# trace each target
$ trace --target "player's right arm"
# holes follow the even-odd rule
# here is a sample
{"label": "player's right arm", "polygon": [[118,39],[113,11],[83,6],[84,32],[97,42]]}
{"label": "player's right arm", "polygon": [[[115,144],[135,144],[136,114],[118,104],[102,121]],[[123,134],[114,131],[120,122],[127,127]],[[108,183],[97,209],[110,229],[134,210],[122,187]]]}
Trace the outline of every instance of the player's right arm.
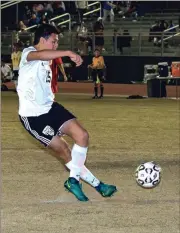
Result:
{"label": "player's right arm", "polygon": [[80,56],[76,54],[71,51],[67,51],[49,50],[42,50],[40,51],[32,51],[28,53],[27,57],[27,61],[31,61],[38,60],[47,61],[55,59],[61,57],[69,57],[72,61],[76,63],[76,66],[80,66],[82,63],[83,62],[81,57]]}
{"label": "player's right arm", "polygon": [[94,58],[93,56],[92,62],[93,63],[87,66],[93,69],[94,67],[95,69],[94,64]]}

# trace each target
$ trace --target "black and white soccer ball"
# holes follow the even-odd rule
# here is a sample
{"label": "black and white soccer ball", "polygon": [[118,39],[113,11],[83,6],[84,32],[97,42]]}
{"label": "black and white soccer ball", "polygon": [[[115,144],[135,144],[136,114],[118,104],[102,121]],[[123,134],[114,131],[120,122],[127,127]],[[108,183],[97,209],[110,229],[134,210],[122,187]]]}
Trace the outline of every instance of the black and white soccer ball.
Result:
{"label": "black and white soccer ball", "polygon": [[155,187],[160,183],[161,179],[161,167],[153,162],[152,160],[151,162],[147,162],[142,164],[137,167],[136,172],[136,180],[138,184],[139,185],[144,188],[153,188]]}

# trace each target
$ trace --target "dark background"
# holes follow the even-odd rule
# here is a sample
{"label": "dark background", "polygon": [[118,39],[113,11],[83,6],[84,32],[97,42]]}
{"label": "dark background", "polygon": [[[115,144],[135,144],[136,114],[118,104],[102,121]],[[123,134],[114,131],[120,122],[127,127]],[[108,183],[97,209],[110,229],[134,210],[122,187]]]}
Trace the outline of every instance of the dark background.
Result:
{"label": "dark background", "polygon": [[[106,82],[113,83],[122,83],[127,84],[132,82],[130,81],[142,81],[144,77],[144,65],[149,64],[157,64],[160,62],[168,62],[168,65],[171,66],[172,61],[179,61],[180,59],[180,58],[176,57],[148,57],[122,56],[105,56],[104,58],[106,66],[107,66],[107,73]],[[79,80],[87,80],[88,75],[88,71],[87,66],[92,63],[92,57],[90,56],[85,56],[87,57],[83,57],[84,62],[83,63],[80,67],[73,68],[72,77],[74,81]],[[66,59],[62,59],[65,61],[66,63]]]}

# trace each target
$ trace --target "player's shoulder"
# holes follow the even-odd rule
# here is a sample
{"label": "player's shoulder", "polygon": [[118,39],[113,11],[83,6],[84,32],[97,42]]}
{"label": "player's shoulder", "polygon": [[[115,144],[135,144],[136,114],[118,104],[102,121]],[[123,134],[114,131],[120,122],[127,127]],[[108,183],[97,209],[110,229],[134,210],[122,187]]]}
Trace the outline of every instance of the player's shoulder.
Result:
{"label": "player's shoulder", "polygon": [[23,49],[22,53],[24,54],[25,53],[33,51],[37,51],[36,50],[33,46],[29,46],[29,47]]}

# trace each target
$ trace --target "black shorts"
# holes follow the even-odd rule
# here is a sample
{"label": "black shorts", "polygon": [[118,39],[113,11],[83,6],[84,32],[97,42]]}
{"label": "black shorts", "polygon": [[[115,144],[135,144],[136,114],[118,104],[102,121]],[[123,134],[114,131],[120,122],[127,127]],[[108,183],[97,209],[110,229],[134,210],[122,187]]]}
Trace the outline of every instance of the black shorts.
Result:
{"label": "black shorts", "polygon": [[93,82],[97,82],[98,81],[98,77],[99,79],[102,83],[103,79],[104,73],[103,69],[92,69],[92,73],[91,73],[93,81]]}
{"label": "black shorts", "polygon": [[61,130],[64,123],[77,117],[74,116],[74,115],[67,110],[61,105],[56,102],[52,103],[52,107],[48,113],[33,117],[24,117],[19,115],[20,120],[24,127],[29,133],[47,147],[49,145],[53,137],[57,135],[61,136],[64,134]]}

